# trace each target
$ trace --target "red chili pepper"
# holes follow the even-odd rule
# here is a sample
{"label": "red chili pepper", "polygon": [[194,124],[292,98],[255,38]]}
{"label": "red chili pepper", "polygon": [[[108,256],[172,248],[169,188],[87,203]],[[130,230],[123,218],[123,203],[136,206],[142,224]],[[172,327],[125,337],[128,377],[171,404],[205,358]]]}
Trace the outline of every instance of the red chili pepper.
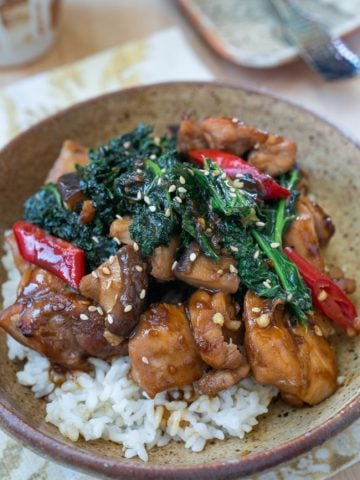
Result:
{"label": "red chili pepper", "polygon": [[329,318],[350,334],[360,334],[360,329],[357,312],[356,308],[341,288],[337,285],[326,275],[315,268],[301,256],[289,247],[287,247],[283,250],[290,260],[298,267],[299,271],[305,282],[312,292],[313,304]]}
{"label": "red chili pepper", "polygon": [[85,274],[85,262],[84,251],[68,242],[47,233],[42,229],[28,222],[22,221],[17,221],[12,228],[21,254],[24,259],[29,262],[37,265],[51,272],[73,288],[78,288],[81,279]]}
{"label": "red chili pepper", "polygon": [[195,150],[189,150],[188,155],[199,164],[203,166],[205,158],[208,158],[219,165],[226,174],[233,179],[238,174],[250,174],[259,185],[261,186],[264,199],[268,200],[280,198],[285,198],[289,196],[291,192],[287,189],[279,184],[270,176],[260,171],[255,167],[244,160],[237,156],[218,149],[199,149]]}

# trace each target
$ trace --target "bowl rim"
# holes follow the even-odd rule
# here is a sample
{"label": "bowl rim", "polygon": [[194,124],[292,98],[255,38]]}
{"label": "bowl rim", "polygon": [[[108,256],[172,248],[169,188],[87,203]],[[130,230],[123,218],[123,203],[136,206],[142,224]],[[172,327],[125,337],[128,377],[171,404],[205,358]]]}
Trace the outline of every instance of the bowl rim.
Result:
{"label": "bowl rim", "polygon": [[[225,479],[240,478],[268,469],[305,453],[346,428],[360,416],[360,392],[341,409],[317,427],[311,429],[305,434],[297,437],[272,449],[242,456],[235,460],[218,461],[186,465],[176,464],[172,465],[166,464],[155,465],[137,460],[121,458],[116,460],[90,453],[76,447],[76,442],[71,446],[44,433],[29,425],[0,401],[0,426],[31,450],[54,461],[75,469],[97,474],[110,478],[134,478],[134,480],[147,480],[154,474],[158,480],[183,480],[195,477],[200,480],[221,478]],[[172,82],[162,82],[126,88],[103,94],[74,104],[44,119],[17,135],[0,150],[0,159],[10,149],[17,145],[24,137],[58,119],[72,111],[114,96],[160,88],[188,87],[230,89],[260,96],[264,96],[302,111],[334,129],[346,140],[360,150],[360,144],[358,140],[326,118],[283,97],[269,92],[265,89],[258,89],[225,81],[176,81]]]}

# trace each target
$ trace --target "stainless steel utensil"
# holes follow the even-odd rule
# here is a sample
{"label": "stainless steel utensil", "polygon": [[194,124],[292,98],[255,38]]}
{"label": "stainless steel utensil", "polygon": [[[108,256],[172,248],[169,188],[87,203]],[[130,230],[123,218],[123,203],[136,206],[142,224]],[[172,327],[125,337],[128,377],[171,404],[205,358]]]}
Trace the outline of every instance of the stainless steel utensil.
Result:
{"label": "stainless steel utensil", "polygon": [[360,73],[360,57],[353,52],[339,39],[332,36],[320,22],[312,18],[310,14],[302,9],[300,3],[293,0],[270,0],[281,20],[289,41],[297,46],[302,57],[309,66],[313,70],[326,80],[337,80],[350,78]]}

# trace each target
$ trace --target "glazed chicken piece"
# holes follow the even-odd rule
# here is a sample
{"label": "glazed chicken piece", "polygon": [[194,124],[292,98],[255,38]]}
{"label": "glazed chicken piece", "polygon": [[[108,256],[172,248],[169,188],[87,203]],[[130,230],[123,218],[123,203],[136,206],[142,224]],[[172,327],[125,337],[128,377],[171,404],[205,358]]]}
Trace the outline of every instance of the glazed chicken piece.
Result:
{"label": "glazed chicken piece", "polygon": [[83,295],[96,301],[104,310],[107,314],[106,319],[106,325],[108,330],[114,334],[124,337],[128,337],[136,326],[145,307],[146,300],[145,300],[148,284],[146,265],[143,261],[138,251],[134,250],[133,246],[127,245],[121,248],[116,255],[100,265],[97,269],[90,274],[83,277],[80,283],[80,291]]}
{"label": "glazed chicken piece", "polygon": [[273,135],[269,134],[266,141],[258,143],[253,150],[249,153],[248,161],[261,171],[275,177],[287,172],[293,168],[295,164],[297,149],[296,143],[285,137],[278,135]]}
{"label": "glazed chicken piece", "polygon": [[167,281],[175,280],[175,276],[172,267],[174,263],[175,257],[176,252],[180,244],[180,240],[179,237],[174,237],[170,240],[169,245],[163,245],[156,248],[153,255],[150,260],[151,269],[150,273],[153,277],[162,282]]}
{"label": "glazed chicken piece", "polygon": [[49,172],[47,177],[45,183],[51,182],[56,183],[61,176],[75,171],[75,166],[78,164],[82,166],[89,164],[88,149],[84,147],[80,144],[74,141],[70,140],[66,140],[63,144],[60,154],[53,166]]}
{"label": "glazed chicken piece", "polygon": [[240,321],[236,320],[236,311],[235,307],[232,303],[229,296],[221,292],[212,295],[203,290],[199,290],[191,296],[188,307],[190,319],[193,329],[195,341],[202,359],[205,363],[214,369],[204,374],[197,384],[197,389],[200,393],[205,394],[214,395],[224,389],[237,383],[249,373],[249,366],[235,343],[225,341],[224,334],[224,329],[235,331],[239,330],[241,325]]}
{"label": "glazed chicken piece", "polygon": [[274,385],[279,389],[284,400],[291,404],[300,406],[303,402],[312,405],[316,404],[328,397],[336,390],[337,386],[336,380],[338,371],[335,354],[332,348],[323,336],[322,331],[318,331],[310,326],[306,328],[302,326],[290,327],[291,319],[279,300],[262,299],[249,290],[245,297],[243,317],[245,325],[245,348],[253,375],[258,382],[265,385]]}
{"label": "glazed chicken piece", "polygon": [[320,244],[316,229],[312,206],[310,200],[304,196],[300,196],[296,203],[296,210],[297,216],[285,234],[284,239],[284,246],[292,247],[295,251],[303,257],[316,268],[320,271],[324,271],[324,261],[321,255],[320,248]]}
{"label": "glazed chicken piece", "polygon": [[335,227],[330,216],[325,212],[319,204],[306,198],[308,208],[312,216],[314,221],[315,229],[319,242],[320,246],[326,246],[332,236],[335,232]]}
{"label": "glazed chicken piece", "polygon": [[68,369],[88,369],[86,357],[93,356],[105,359],[115,355],[127,355],[127,342],[105,330],[105,317],[98,312],[96,304],[92,304],[90,300],[70,291],[62,281],[49,272],[40,268],[35,267],[25,270],[19,287],[20,293],[15,303],[3,311],[0,317],[0,326],[20,343],[45,355],[53,364]]}
{"label": "glazed chicken piece", "polygon": [[20,253],[19,250],[17,242],[13,233],[10,233],[5,235],[5,241],[9,248],[13,258],[16,267],[19,271],[20,273],[24,273],[29,267],[30,264],[26,261],[24,259]]}
{"label": "glazed chicken piece", "polygon": [[240,280],[235,266],[236,262],[233,257],[224,255],[217,260],[213,260],[202,254],[199,245],[194,242],[192,242],[179,260],[174,270],[174,274],[177,279],[196,287],[203,288],[215,291],[219,290],[228,293],[234,293],[239,289]]}
{"label": "glazed chicken piece", "polygon": [[110,228],[110,236],[118,239],[121,243],[129,245],[133,244],[133,241],[130,236],[129,228],[132,223],[132,218],[127,216],[117,219],[112,222]]}
{"label": "glazed chicken piece", "polygon": [[142,315],[134,336],[129,339],[129,354],[131,362],[131,375],[134,381],[149,394],[152,398],[159,392],[172,388],[188,385],[199,379],[203,372],[203,363],[198,353],[188,320],[185,315],[183,307],[167,304],[153,305]]}
{"label": "glazed chicken piece", "polygon": [[178,134],[178,146],[180,151],[186,152],[191,149],[208,148],[212,148],[224,150],[240,156],[244,153],[250,150],[259,143],[265,142],[268,136],[267,133],[256,128],[245,124],[235,119],[223,117],[213,118],[207,118],[198,123],[189,116],[181,122]]}
{"label": "glazed chicken piece", "polygon": [[356,282],[354,279],[345,277],[345,275],[343,271],[338,267],[331,267],[329,270],[328,275],[339,287],[347,293],[350,294],[355,292],[356,288]]}

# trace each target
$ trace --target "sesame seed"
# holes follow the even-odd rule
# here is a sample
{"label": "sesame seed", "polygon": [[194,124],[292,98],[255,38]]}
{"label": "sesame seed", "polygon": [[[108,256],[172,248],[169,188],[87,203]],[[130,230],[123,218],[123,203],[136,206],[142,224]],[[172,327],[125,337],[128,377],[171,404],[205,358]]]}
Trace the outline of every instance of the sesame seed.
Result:
{"label": "sesame seed", "polygon": [[152,205],[150,207],[149,205],[149,209],[151,212],[155,212],[156,210],[156,206]]}
{"label": "sesame seed", "polygon": [[189,258],[191,262],[194,262],[195,261],[197,257],[196,253],[192,252],[194,253],[191,253]]}
{"label": "sesame seed", "polygon": [[241,173],[237,173],[235,176],[235,178],[239,178],[238,179],[243,177],[245,175]]}
{"label": "sesame seed", "polygon": [[177,196],[173,198],[175,199],[174,200],[179,203],[182,203],[182,199],[178,196]]}
{"label": "sesame seed", "polygon": [[205,233],[210,234],[212,233],[212,229],[208,227],[207,229],[206,227]]}
{"label": "sesame seed", "polygon": [[139,296],[140,296],[140,299],[144,299],[146,295],[146,290],[144,289],[142,289]]}
{"label": "sesame seed", "polygon": [[281,244],[277,242],[273,242],[270,244],[271,248],[278,248],[280,245]]}
{"label": "sesame seed", "polygon": [[240,181],[236,179],[233,183],[235,187],[240,189],[244,187],[244,182]]}
{"label": "sesame seed", "polygon": [[113,324],[114,320],[111,314],[108,314],[106,318],[106,319],[109,324]]}
{"label": "sesame seed", "polygon": [[339,386],[344,384],[345,382],[345,376],[338,376],[336,379],[337,386],[338,384]]}
{"label": "sesame seed", "polygon": [[121,241],[116,237],[113,237],[113,240],[119,245],[121,245]]}
{"label": "sesame seed", "polygon": [[254,255],[254,259],[257,259],[259,257],[260,253],[260,252],[261,251],[257,250]]}
{"label": "sesame seed", "polygon": [[111,287],[112,283],[112,279],[110,279],[105,286],[105,289],[109,289]]}
{"label": "sesame seed", "polygon": [[220,175],[220,171],[216,170],[213,172],[212,171],[212,175],[215,177],[219,176]]}
{"label": "sesame seed", "polygon": [[237,194],[236,196],[236,193],[234,193],[230,192],[229,194],[232,198],[236,198]]}
{"label": "sesame seed", "polygon": [[217,271],[217,275],[221,276],[221,275],[225,274],[224,273],[223,269],[220,269]]}
{"label": "sesame seed", "polygon": [[327,292],[325,290],[321,290],[321,291],[317,297],[317,298],[320,302],[325,301],[328,296]]}
{"label": "sesame seed", "polygon": [[155,138],[154,136],[154,141],[155,145],[159,146],[160,144],[160,137],[156,136]]}
{"label": "sesame seed", "polygon": [[151,202],[150,199],[146,194],[144,197],[144,202],[149,205],[150,205]]}
{"label": "sesame seed", "polygon": [[116,256],[112,255],[108,258],[110,259],[108,260],[111,265],[114,261],[115,257]]}
{"label": "sesame seed", "polygon": [[174,184],[170,186],[168,190],[170,194],[171,193],[174,192],[176,189],[176,184],[175,186]]}
{"label": "sesame seed", "polygon": [[222,179],[226,179],[226,173],[224,172],[222,173],[220,178]]}
{"label": "sesame seed", "polygon": [[92,271],[91,274],[94,278],[98,278],[98,274],[97,271]]}
{"label": "sesame seed", "polygon": [[234,117],[232,118],[232,122],[236,124],[240,122],[239,121],[238,118]]}
{"label": "sesame seed", "polygon": [[142,359],[142,361],[143,363],[148,365],[149,363],[149,361],[147,357],[143,356]]}
{"label": "sesame seed", "polygon": [[157,182],[157,184],[159,187],[162,183],[162,178],[160,177]]}
{"label": "sesame seed", "polygon": [[106,275],[110,275],[111,274],[111,270],[107,267],[106,266],[102,268],[102,272]]}
{"label": "sesame seed", "polygon": [[131,144],[131,142],[129,141],[127,141],[123,143],[123,147],[126,149],[130,148]]}
{"label": "sesame seed", "polygon": [[234,265],[230,264],[229,269],[231,273],[238,273],[238,270],[237,269]]}
{"label": "sesame seed", "polygon": [[287,296],[287,301],[290,302],[292,300],[293,296],[292,292],[291,294],[290,292]]}
{"label": "sesame seed", "polygon": [[211,173],[209,171],[205,171],[204,174],[206,176],[207,176]]}
{"label": "sesame seed", "polygon": [[234,246],[231,245],[230,248],[233,252],[238,252],[238,247]]}
{"label": "sesame seed", "polygon": [[188,172],[193,176],[194,176],[194,172],[189,168],[187,168]]}
{"label": "sesame seed", "polygon": [[314,328],[315,334],[318,336],[323,336],[323,333],[321,329],[318,325],[315,325]]}
{"label": "sesame seed", "polygon": [[184,185],[186,182],[185,178],[182,176],[180,176],[179,180],[182,185]]}
{"label": "sesame seed", "polygon": [[171,215],[171,209],[169,208],[167,208],[165,212],[165,217],[170,217]]}
{"label": "sesame seed", "polygon": [[257,307],[253,307],[252,310],[253,313],[260,313],[261,309],[262,308]]}
{"label": "sesame seed", "polygon": [[127,313],[131,311],[133,307],[131,306],[133,305],[126,305],[124,308],[124,312]]}
{"label": "sesame seed", "polygon": [[155,160],[157,158],[156,154],[151,154],[150,157],[151,160]]}
{"label": "sesame seed", "polygon": [[236,189],[232,187],[230,187],[230,192],[235,193],[236,191]]}
{"label": "sesame seed", "polygon": [[176,267],[178,263],[177,261],[174,261],[172,265],[171,270],[174,270]]}
{"label": "sesame seed", "polygon": [[115,217],[120,220],[123,220],[123,217],[121,215],[117,214],[116,213]]}
{"label": "sesame seed", "polygon": [[261,221],[257,221],[255,225],[259,227],[264,227],[265,225],[265,223]]}
{"label": "sesame seed", "polygon": [[257,323],[259,327],[264,328],[266,328],[270,323],[270,315],[268,314],[262,314],[256,319],[256,323]]}
{"label": "sesame seed", "polygon": [[99,306],[98,305],[97,310],[100,315],[103,315],[104,313],[101,307]]}
{"label": "sesame seed", "polygon": [[135,242],[133,242],[133,247],[134,251],[139,251],[139,247],[137,243]]}
{"label": "sesame seed", "polygon": [[143,173],[143,170],[139,168],[137,170],[136,168],[136,173],[141,174]]}
{"label": "sesame seed", "polygon": [[162,174],[166,173],[166,168],[162,168],[160,171],[162,172],[160,173],[164,173]]}
{"label": "sesame seed", "polygon": [[224,324],[224,317],[222,313],[218,312],[213,315],[212,320],[214,324],[217,324],[221,326]]}
{"label": "sesame seed", "polygon": [[139,190],[137,194],[137,200],[141,200],[142,198],[142,192]]}
{"label": "sesame seed", "polygon": [[178,187],[178,192],[182,193],[186,193],[187,191],[187,189],[183,187]]}
{"label": "sesame seed", "polygon": [[92,236],[92,240],[96,243],[99,243],[99,241],[97,237],[96,236]]}
{"label": "sesame seed", "polygon": [[80,319],[83,320],[88,320],[89,318],[86,314],[82,313],[80,315]]}
{"label": "sesame seed", "polygon": [[91,312],[93,312],[97,311],[97,307],[92,305],[91,304],[88,308],[88,310]]}
{"label": "sesame seed", "polygon": [[267,288],[271,288],[271,284],[269,280],[264,281],[262,282],[265,287]]}
{"label": "sesame seed", "polygon": [[143,271],[143,267],[140,265],[136,265],[135,267],[136,271],[141,272]]}

